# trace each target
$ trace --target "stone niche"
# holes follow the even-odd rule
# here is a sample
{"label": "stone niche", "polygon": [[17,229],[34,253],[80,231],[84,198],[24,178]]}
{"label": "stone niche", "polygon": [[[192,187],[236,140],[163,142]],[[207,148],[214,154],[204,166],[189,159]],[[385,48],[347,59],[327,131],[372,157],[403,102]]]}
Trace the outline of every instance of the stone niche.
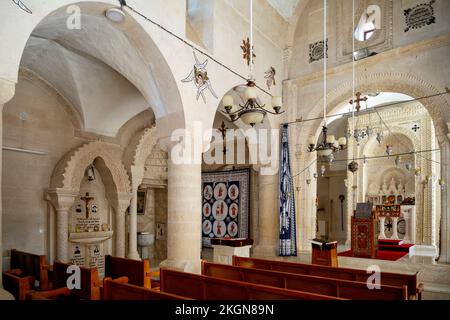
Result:
{"label": "stone niche", "polygon": [[111,240],[113,233],[111,229],[111,207],[107,198],[106,193],[105,186],[99,173],[93,166],[92,168],[95,179],[89,179],[86,174],[81,183],[79,193],[75,200],[73,205],[70,210],[69,217],[69,258],[71,262],[77,265],[92,268],[98,268],[100,277],[104,277],[104,258],[105,254],[111,254],[112,245]]}

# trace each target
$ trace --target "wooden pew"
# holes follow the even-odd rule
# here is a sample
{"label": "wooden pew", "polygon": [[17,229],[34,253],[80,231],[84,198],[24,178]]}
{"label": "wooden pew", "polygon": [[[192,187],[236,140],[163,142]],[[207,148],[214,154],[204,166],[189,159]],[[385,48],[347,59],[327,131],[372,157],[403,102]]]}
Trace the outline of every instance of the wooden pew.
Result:
{"label": "wooden pew", "polygon": [[[45,255],[38,255],[11,249],[10,270],[3,272],[3,285],[5,289],[10,292],[19,300],[25,300],[27,292],[31,290],[49,290],[48,271],[49,266],[47,264]],[[38,283],[37,287],[34,282]]]}
{"label": "wooden pew", "polygon": [[[280,261],[261,259],[233,256],[233,265],[238,266],[257,269],[261,269],[291,273],[317,276],[335,279],[347,280],[361,282],[366,282],[369,276],[365,270],[336,267],[332,267],[317,265],[304,264]],[[423,284],[418,284],[417,280],[418,272],[414,274],[402,274],[383,272],[381,274],[381,285],[384,285],[400,287],[406,285],[408,291],[409,299],[421,299],[423,288]]]}
{"label": "wooden pew", "polygon": [[152,274],[150,270],[150,263],[147,259],[142,261],[110,256],[111,255],[105,255],[105,277],[110,277],[113,279],[125,276],[129,278],[129,284],[146,288],[152,288],[151,279]]}
{"label": "wooden pew", "polygon": [[158,291],[137,286],[128,283],[121,278],[114,280],[110,278],[105,278],[103,288],[103,300],[192,300],[189,298]]}
{"label": "wooden pew", "polygon": [[[81,289],[75,289],[71,290],[71,295],[77,299],[84,300],[101,300],[100,287],[100,282],[97,268],[90,268],[80,267],[81,277]],[[53,287],[57,289],[66,288],[67,278],[72,275],[67,273],[67,270],[70,265],[62,262],[55,261],[53,265],[54,281]],[[52,294],[49,291],[48,294]]]}
{"label": "wooden pew", "polygon": [[382,285],[380,289],[370,290],[365,282],[360,282],[304,275],[274,271],[233,266],[220,264],[210,263],[202,260],[202,275],[225,279],[240,281],[271,286],[281,288],[325,295],[354,300],[408,300],[407,286],[398,287],[392,286]]}
{"label": "wooden pew", "polygon": [[213,277],[199,275],[161,268],[160,273],[161,291],[164,292],[187,297],[198,300],[346,300],[339,298],[323,295],[290,290],[238,281],[213,278]]}

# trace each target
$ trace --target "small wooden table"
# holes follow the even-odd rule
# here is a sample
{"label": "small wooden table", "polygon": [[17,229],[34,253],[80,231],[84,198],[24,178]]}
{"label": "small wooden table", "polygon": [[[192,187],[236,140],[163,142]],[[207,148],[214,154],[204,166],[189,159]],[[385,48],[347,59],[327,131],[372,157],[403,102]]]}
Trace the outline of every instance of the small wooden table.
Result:
{"label": "small wooden table", "polygon": [[321,265],[336,267],[338,266],[337,251],[337,241],[324,241],[315,239],[311,241],[312,245],[312,264],[316,264]]}
{"label": "small wooden table", "polygon": [[211,244],[214,249],[214,263],[228,264],[231,265],[232,263],[232,257],[233,255],[245,257],[250,257],[250,249],[253,244],[253,239],[238,239],[216,238],[211,239]]}

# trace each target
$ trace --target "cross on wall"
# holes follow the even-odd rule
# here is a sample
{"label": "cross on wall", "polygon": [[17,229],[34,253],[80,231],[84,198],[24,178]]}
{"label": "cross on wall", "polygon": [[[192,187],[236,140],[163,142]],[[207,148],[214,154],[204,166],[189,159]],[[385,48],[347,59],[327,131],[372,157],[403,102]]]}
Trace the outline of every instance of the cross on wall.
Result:
{"label": "cross on wall", "polygon": [[417,132],[420,128],[416,123],[412,129],[414,132]]}

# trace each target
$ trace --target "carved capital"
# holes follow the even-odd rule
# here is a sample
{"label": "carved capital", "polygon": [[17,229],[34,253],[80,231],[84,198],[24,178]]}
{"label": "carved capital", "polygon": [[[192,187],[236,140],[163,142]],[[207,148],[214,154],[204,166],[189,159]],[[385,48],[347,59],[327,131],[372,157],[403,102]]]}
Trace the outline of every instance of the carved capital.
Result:
{"label": "carved capital", "polygon": [[46,198],[54,207],[57,212],[68,212],[73,204],[78,194],[76,190],[58,189],[48,189],[46,194]]}

